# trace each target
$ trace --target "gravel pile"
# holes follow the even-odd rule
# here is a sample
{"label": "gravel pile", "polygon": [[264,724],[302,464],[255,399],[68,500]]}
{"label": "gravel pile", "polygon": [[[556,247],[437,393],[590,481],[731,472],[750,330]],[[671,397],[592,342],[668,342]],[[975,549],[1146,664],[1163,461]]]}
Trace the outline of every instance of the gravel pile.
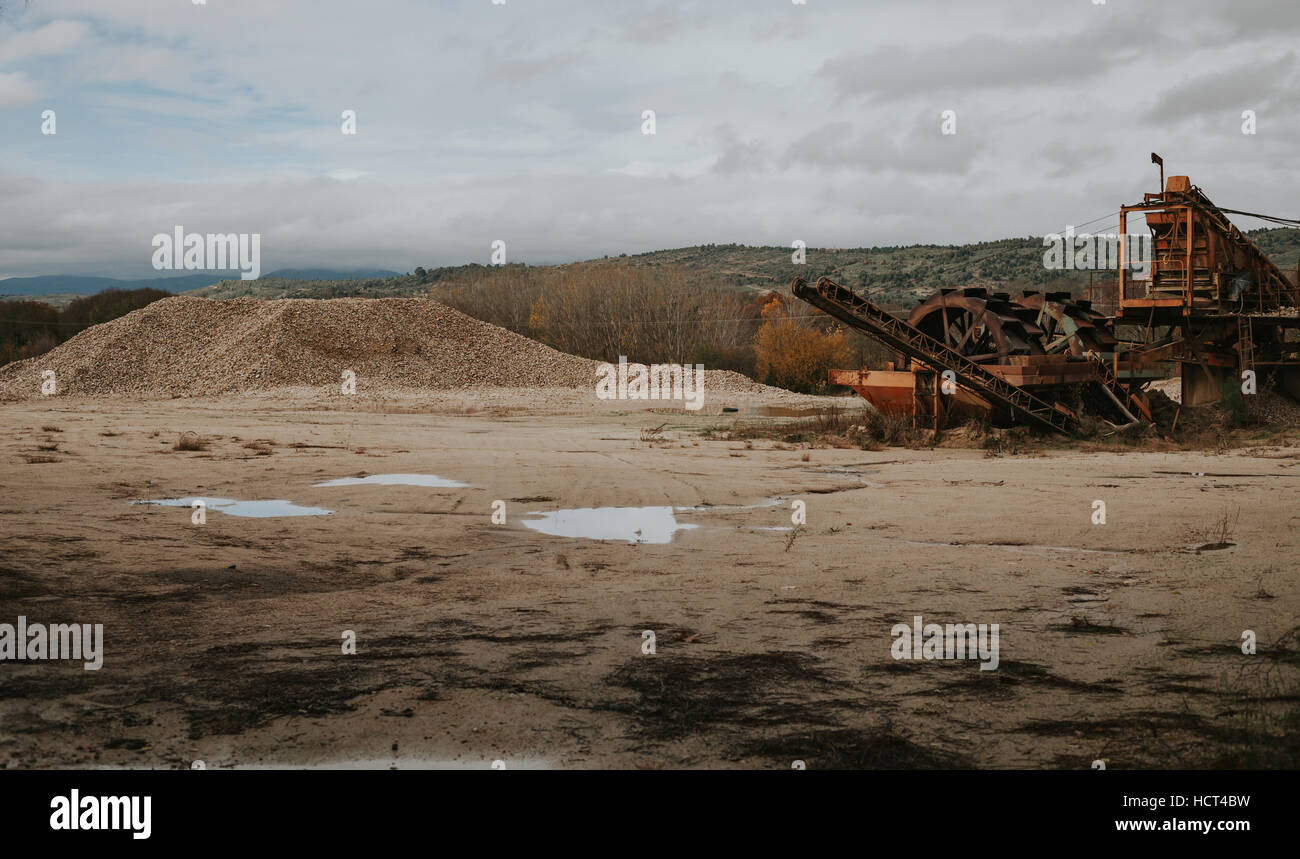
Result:
{"label": "gravel pile", "polygon": [[[562,353],[530,339],[475,319],[431,299],[242,299],[221,300],[179,296],[158,301],[118,319],[88,329],[46,354],[0,368],[0,398],[25,399],[41,396],[42,370],[54,370],[59,394],[91,396],[207,396],[250,393],[293,387],[320,387],[323,393],[338,393],[344,369],[356,373],[356,394],[363,396],[426,390],[496,388],[583,388],[594,391],[597,362]],[[762,393],[776,391],[732,372],[708,371],[705,392]]]}
{"label": "gravel pile", "polygon": [[1259,391],[1256,399],[1251,403],[1253,414],[1267,424],[1278,426],[1293,427],[1300,427],[1300,404],[1286,397],[1267,387],[1262,387]]}
{"label": "gravel pile", "polygon": [[[1300,404],[1266,385],[1261,385],[1256,396],[1246,401],[1252,415],[1266,424],[1281,427],[1300,427]],[[1153,382],[1148,387],[1149,391],[1162,393],[1175,403],[1181,403],[1181,378],[1175,377],[1170,379]],[[1209,408],[1218,408],[1210,403]]]}

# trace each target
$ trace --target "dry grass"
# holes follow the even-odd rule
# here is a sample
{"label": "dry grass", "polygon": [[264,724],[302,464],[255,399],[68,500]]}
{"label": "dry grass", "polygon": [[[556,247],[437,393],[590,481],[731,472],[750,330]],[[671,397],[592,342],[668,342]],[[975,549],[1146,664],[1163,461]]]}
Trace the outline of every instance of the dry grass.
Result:
{"label": "dry grass", "polygon": [[706,438],[718,440],[746,440],[746,448],[751,448],[753,440],[773,440],[788,444],[806,444],[813,447],[847,448],[880,450],[882,444],[910,445],[919,442],[926,432],[913,429],[911,416],[886,414],[870,409],[851,409],[834,406],[812,416],[790,421],[770,421],[738,422],[730,426],[711,426],[701,430]]}
{"label": "dry grass", "polygon": [[1300,766],[1300,704],[1300,689],[1297,685],[1295,667],[1300,661],[1300,626],[1294,626],[1269,644],[1260,643],[1256,654],[1247,657],[1226,691],[1234,705],[1230,711],[1234,746],[1213,763],[1216,768],[1257,769],[1265,768],[1294,769]]}
{"label": "dry grass", "polygon": [[651,427],[643,428],[640,432],[640,438],[642,442],[651,443],[661,442],[665,440],[663,431],[668,424],[664,423],[656,427]]}
{"label": "dry grass", "polygon": [[1199,548],[1220,548],[1233,545],[1233,537],[1235,526],[1239,520],[1240,510],[1232,511],[1225,508],[1221,515],[1213,521],[1203,526],[1188,528],[1186,534],[1188,542],[1199,544]]}
{"label": "dry grass", "polygon": [[784,551],[788,553],[793,546],[798,537],[802,536],[807,530],[805,526],[801,525],[796,527],[787,533],[785,541]]}
{"label": "dry grass", "polygon": [[195,433],[187,431],[181,434],[177,441],[173,446],[173,451],[202,451],[207,449],[209,445],[208,441]]}

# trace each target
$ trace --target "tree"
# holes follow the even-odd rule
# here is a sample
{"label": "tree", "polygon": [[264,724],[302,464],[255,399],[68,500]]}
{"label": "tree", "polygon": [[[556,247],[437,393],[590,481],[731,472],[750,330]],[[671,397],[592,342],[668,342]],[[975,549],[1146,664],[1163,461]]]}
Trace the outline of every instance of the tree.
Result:
{"label": "tree", "polygon": [[847,368],[855,363],[854,351],[845,332],[834,324],[824,331],[815,323],[808,323],[796,317],[782,297],[774,294],[761,311],[764,322],[756,334],[754,341],[757,374],[768,383],[802,392],[819,392],[828,388],[828,370]]}

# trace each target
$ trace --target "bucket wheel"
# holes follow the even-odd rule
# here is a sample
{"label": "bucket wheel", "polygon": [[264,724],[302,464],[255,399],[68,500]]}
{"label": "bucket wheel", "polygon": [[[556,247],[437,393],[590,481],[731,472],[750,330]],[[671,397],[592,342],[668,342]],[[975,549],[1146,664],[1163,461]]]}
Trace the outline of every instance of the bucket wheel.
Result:
{"label": "bucket wheel", "polygon": [[989,295],[985,289],[943,289],[921,303],[913,310],[908,320],[911,325],[977,363],[1005,363],[1010,355],[1044,354],[1041,344],[1042,331],[1032,321],[1038,315],[1002,294]]}

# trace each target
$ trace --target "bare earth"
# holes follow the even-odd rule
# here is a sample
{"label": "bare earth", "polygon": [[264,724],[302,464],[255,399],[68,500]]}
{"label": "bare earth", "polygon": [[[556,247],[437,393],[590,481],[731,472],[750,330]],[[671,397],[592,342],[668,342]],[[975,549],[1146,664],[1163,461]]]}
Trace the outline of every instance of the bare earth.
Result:
{"label": "bare earth", "polygon": [[[0,663],[0,766],[336,766],[677,767],[991,767],[1147,767],[1296,765],[1298,683],[1296,537],[1300,514],[1300,447],[1224,453],[1080,453],[987,457],[982,450],[836,450],[702,437],[699,429],[736,420],[728,416],[595,403],[572,392],[502,392],[354,402],[264,397],[158,400],[52,398],[0,406],[0,621],[104,623],[106,655],[97,673],[68,662]],[[530,511],[636,505],[721,508],[677,512],[678,523],[698,525],[663,545],[547,536],[520,524]],[[894,661],[890,628],[918,615],[931,622],[1000,624],[1000,668],[982,673],[975,661]],[[256,519],[209,511],[206,525],[191,525],[189,508],[129,504],[134,500],[200,496],[285,500],[335,511],[331,516]],[[437,474],[470,487],[312,486],[337,477],[396,473]],[[1235,519],[1228,548],[1196,550],[1225,512]],[[204,451],[172,450],[184,430],[209,439]],[[807,503],[806,530],[788,530],[793,500]],[[1094,499],[1107,502],[1107,524],[1091,524]],[[1259,653],[1241,653],[1243,630],[1257,634]],[[506,502],[507,524],[491,522],[493,500]],[[357,654],[343,654],[344,630],[356,632]],[[642,653],[644,630],[654,631],[657,653]],[[663,423],[663,442],[642,434]]]}

